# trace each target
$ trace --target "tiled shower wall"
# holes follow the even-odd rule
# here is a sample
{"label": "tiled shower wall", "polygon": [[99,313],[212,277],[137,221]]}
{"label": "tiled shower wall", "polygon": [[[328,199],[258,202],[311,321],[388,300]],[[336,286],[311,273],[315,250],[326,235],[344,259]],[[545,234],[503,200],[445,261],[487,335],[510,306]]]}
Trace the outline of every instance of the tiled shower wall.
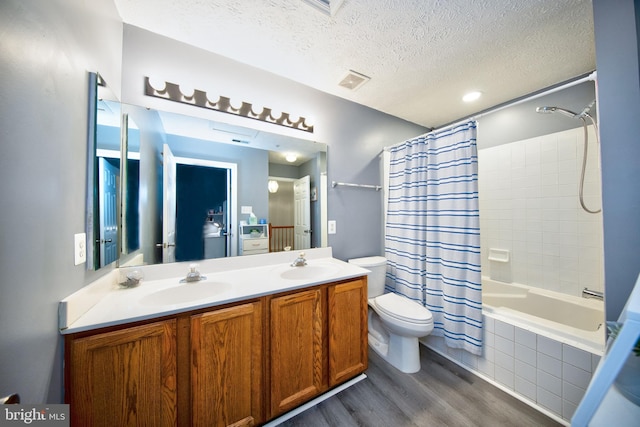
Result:
{"label": "tiled shower wall", "polygon": [[477,356],[460,349],[453,349],[446,346],[442,337],[428,336],[422,339],[426,345],[468,369],[498,384],[534,406],[538,406],[568,423],[583,396],[600,359],[600,356],[548,338],[493,318],[483,315],[484,329],[484,343],[482,356]]}
{"label": "tiled shower wall", "polygon": [[[581,209],[578,197],[583,151],[583,127],[484,149],[479,142],[479,190],[482,262],[483,274],[502,281],[519,283],[578,296],[584,287],[599,291],[603,291],[602,214],[588,214]],[[589,126],[589,152],[584,190],[586,206],[592,210],[601,208],[601,190],[599,153],[594,130]],[[488,260],[489,248],[510,250],[510,259],[507,263]]]}

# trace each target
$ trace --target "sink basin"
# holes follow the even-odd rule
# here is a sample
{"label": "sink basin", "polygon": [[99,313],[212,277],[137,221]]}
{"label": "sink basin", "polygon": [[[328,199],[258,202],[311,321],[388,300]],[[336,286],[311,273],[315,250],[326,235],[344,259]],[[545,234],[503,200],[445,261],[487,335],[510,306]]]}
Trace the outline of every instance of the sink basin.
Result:
{"label": "sink basin", "polygon": [[308,265],[300,267],[289,267],[280,273],[281,278],[289,280],[296,280],[315,279],[331,275],[337,273],[340,267],[329,264],[323,264],[321,265]]}
{"label": "sink basin", "polygon": [[212,297],[223,293],[231,289],[231,285],[223,282],[203,282],[195,283],[183,284],[151,293],[141,298],[139,302],[144,305],[152,305],[159,306],[183,304]]}

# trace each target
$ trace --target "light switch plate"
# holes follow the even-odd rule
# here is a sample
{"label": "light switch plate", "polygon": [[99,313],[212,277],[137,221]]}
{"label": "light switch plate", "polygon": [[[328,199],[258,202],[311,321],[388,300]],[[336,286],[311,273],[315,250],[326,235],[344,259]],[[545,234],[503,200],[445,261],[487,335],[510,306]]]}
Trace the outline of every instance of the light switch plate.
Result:
{"label": "light switch plate", "polygon": [[334,220],[329,220],[327,223],[327,233],[330,234],[336,234],[336,221]]}
{"label": "light switch plate", "polygon": [[74,235],[74,253],[75,265],[79,265],[86,262],[86,233],[79,233]]}
{"label": "light switch plate", "polygon": [[251,214],[252,212],[252,206],[241,206],[241,214]]}

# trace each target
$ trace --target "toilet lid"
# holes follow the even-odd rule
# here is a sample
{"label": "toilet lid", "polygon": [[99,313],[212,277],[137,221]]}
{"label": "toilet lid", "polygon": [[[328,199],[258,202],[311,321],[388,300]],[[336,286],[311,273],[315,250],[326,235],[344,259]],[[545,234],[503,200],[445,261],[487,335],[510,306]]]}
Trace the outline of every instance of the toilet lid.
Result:
{"label": "toilet lid", "polygon": [[426,308],[418,303],[407,298],[394,293],[388,293],[375,298],[375,303],[378,308],[386,314],[392,317],[409,322],[422,324],[427,323],[433,323],[433,318],[431,312]]}

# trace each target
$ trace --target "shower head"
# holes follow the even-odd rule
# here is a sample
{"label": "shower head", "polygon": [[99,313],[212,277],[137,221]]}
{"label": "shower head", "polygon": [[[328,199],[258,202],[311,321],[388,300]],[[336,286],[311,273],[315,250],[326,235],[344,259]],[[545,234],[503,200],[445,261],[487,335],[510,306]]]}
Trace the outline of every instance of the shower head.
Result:
{"label": "shower head", "polygon": [[537,107],[535,112],[539,113],[548,114],[557,112],[572,118],[577,117],[579,117],[579,115],[569,110],[564,109],[559,107],[545,106],[541,107]]}

